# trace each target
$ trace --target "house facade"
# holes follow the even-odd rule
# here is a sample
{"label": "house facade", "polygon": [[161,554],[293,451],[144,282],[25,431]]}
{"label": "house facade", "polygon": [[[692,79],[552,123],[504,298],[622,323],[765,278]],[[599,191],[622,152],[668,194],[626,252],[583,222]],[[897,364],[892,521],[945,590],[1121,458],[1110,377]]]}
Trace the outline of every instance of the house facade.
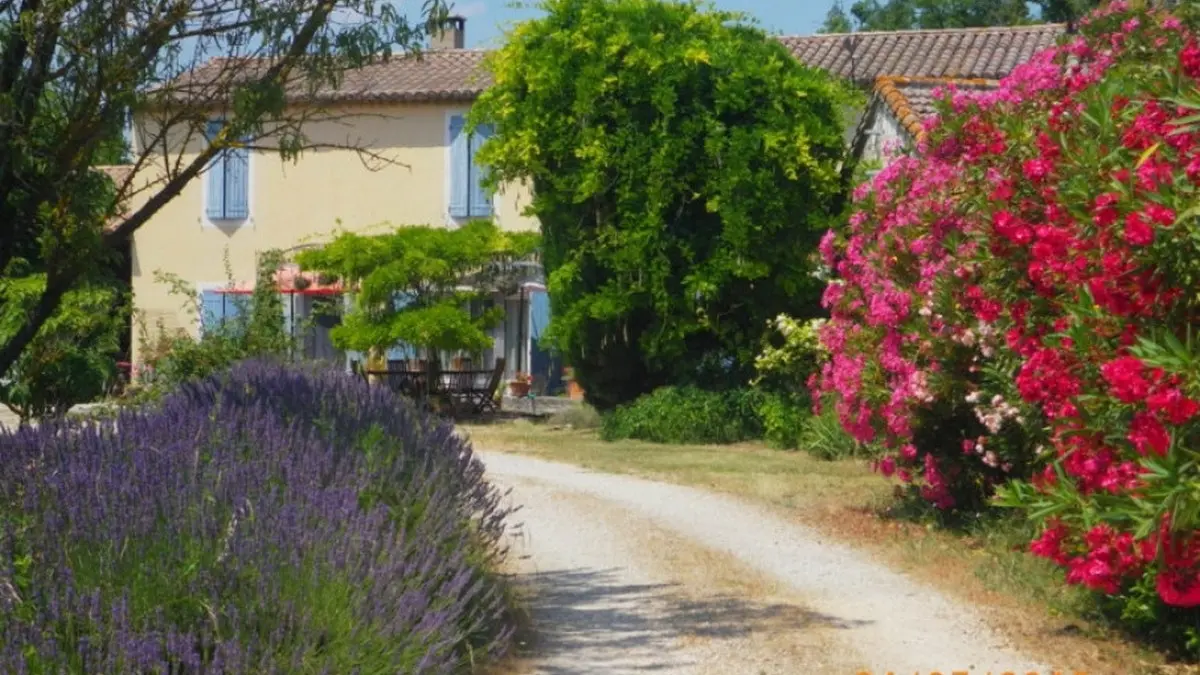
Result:
{"label": "house facade", "polygon": [[[303,133],[313,148],[295,163],[266,148],[227,150],[135,234],[131,245],[133,301],[145,328],[196,333],[238,311],[234,297],[254,287],[258,255],[269,250],[293,252],[329,241],[336,229],[368,234],[407,225],[458,226],[472,219],[492,219],[502,230],[536,230],[536,221],[521,214],[529,202],[529,190],[507,185],[492,195],[481,187],[485,169],[476,160],[476,152],[490,132],[485,128],[469,134],[464,120],[472,102],[486,84],[481,67],[484,51],[461,49],[463,24],[459,22],[420,59],[398,58],[350,73],[317,114],[304,123]],[[494,348],[484,355],[488,368],[496,356],[504,356],[509,376],[551,365],[536,341],[547,323],[549,305],[540,271],[535,269],[513,295],[492,299],[506,309],[505,320],[494,329]],[[293,269],[285,268],[277,275],[287,322],[295,329],[304,357],[340,361],[362,357],[339,352],[328,340],[329,322],[320,306],[343,298],[308,279],[295,284]],[[215,112],[204,134],[181,140],[185,162],[204,150],[208,138],[221,130],[220,116]],[[154,118],[135,118],[131,136],[136,157],[157,136]],[[156,272],[165,272],[193,286],[200,294],[199,308],[157,278]],[[204,81],[206,68],[216,72],[221,66],[219,58],[197,70],[192,76]],[[402,344],[388,354],[393,361],[410,355]],[[134,363],[142,361],[140,340],[133,339]],[[144,180],[154,181],[155,168],[148,166]]]}
{"label": "house facade", "polygon": [[[327,242],[335,229],[368,233],[406,225],[456,226],[472,218],[491,218],[504,230],[532,230],[539,224],[523,214],[531,195],[523,186],[506,186],[490,195],[479,184],[485,170],[474,158],[489,130],[468,134],[463,117],[490,81],[481,64],[487,52],[463,48],[465,21],[455,18],[446,33],[418,58],[400,57],[349,72],[336,90],[316,92],[326,116],[306,122],[302,132],[314,147],[299,162],[286,161],[269,148],[228,150],[136,232],[131,243],[132,285],[141,327],[195,332],[237,310],[229,297],[253,287],[258,256],[268,250],[294,251]],[[798,60],[876,90],[871,106],[851,123],[855,148],[874,138],[873,153],[890,138],[912,141],[908,117],[880,87],[881,78],[910,78],[968,79],[997,79],[1054,42],[1065,31],[1062,25],[1028,27],[785,37],[778,38]],[[492,299],[507,310],[484,360],[505,356],[508,377],[522,371],[551,382],[560,370],[537,341],[549,320],[549,304],[540,270],[534,269],[514,294]],[[284,269],[276,276],[289,326],[301,326],[320,314],[321,304],[341,301],[341,293],[308,279],[297,285],[295,269]],[[149,144],[161,142],[183,146],[185,160],[204,150],[207,136],[221,131],[220,113],[215,113],[204,131],[186,138],[158,139],[152,116],[135,117],[131,137],[136,157]],[[305,357],[341,361],[362,357],[337,351],[328,340],[328,322],[319,321],[300,336]],[[200,294],[200,310],[155,277],[161,270],[195,287]],[[189,75],[200,82],[221,77],[223,59],[214,59]],[[164,167],[149,166],[139,171],[139,183],[151,182]],[[387,159],[381,166],[365,167],[363,154],[351,146]],[[388,357],[402,360],[408,352],[398,344]],[[140,341],[134,336],[133,361],[141,362]]]}

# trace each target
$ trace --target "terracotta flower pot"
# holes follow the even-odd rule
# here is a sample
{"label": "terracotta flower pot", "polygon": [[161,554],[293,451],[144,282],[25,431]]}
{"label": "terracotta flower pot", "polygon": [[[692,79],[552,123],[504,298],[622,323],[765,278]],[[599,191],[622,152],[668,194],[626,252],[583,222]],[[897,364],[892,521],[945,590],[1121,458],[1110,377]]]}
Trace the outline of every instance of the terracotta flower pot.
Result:
{"label": "terracotta flower pot", "polygon": [[531,383],[518,381],[509,381],[509,391],[511,396],[519,398],[528,395],[531,387]]}

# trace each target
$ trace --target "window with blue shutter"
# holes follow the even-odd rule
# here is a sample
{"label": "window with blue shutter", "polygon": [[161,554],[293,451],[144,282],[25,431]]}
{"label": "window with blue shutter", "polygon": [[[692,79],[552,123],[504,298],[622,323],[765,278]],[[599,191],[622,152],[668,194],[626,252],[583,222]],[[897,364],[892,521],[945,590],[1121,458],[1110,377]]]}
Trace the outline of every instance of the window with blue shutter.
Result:
{"label": "window with blue shutter", "polygon": [[456,218],[464,218],[469,216],[469,167],[470,163],[469,140],[465,128],[465,118],[460,115],[455,115],[450,118],[450,194],[449,205],[450,215]]}
{"label": "window with blue shutter", "polygon": [[492,200],[483,185],[487,175],[486,169],[477,160],[477,152],[486,140],[492,136],[492,127],[488,125],[481,125],[471,134],[470,143],[470,196],[469,213],[471,217],[484,218],[492,216]]}
{"label": "window with blue shutter", "polygon": [[201,293],[201,314],[200,318],[201,334],[216,330],[225,327],[230,327],[236,319],[242,315],[247,306],[248,298],[243,295],[213,290],[206,290]]}
{"label": "window with blue shutter", "polygon": [[486,218],[492,216],[492,199],[483,185],[487,175],[486,168],[477,162],[477,152],[484,142],[494,134],[491,125],[481,125],[472,133],[467,133],[465,117],[461,115],[451,115],[449,122],[450,150],[450,181],[449,212],[453,218]]}
{"label": "window with blue shutter", "polygon": [[[249,149],[244,147],[224,149],[214,157],[208,169],[206,215],[211,220],[243,220],[249,217]],[[210,142],[221,132],[223,121],[215,120],[208,123],[206,136]]]}
{"label": "window with blue shutter", "polygon": [[[211,220],[219,220],[224,219],[224,202],[225,170],[224,153],[218,153],[212,160],[208,169],[206,215]],[[220,121],[210,121],[207,126],[207,140],[211,143],[219,133],[222,125]]]}
{"label": "window with blue shutter", "polygon": [[213,290],[201,292],[201,307],[200,326],[202,334],[208,333],[218,328],[223,323],[225,316],[225,298],[223,294]]}

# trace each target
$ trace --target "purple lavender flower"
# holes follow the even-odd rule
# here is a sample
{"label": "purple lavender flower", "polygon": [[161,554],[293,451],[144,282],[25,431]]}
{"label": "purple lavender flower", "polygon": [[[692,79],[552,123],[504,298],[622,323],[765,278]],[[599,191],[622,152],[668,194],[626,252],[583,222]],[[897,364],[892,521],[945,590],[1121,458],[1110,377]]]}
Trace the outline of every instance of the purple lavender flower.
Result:
{"label": "purple lavender flower", "polygon": [[506,513],[469,447],[445,426],[388,392],[335,372],[248,361],[207,380],[190,384],[152,409],[122,411],[113,422],[57,421],[0,435],[0,607],[5,640],[0,649],[0,668],[5,672],[125,673],[362,672],[449,673],[461,667],[467,650],[501,655],[509,646],[512,630],[497,619],[505,615],[497,579],[472,561],[499,560]]}

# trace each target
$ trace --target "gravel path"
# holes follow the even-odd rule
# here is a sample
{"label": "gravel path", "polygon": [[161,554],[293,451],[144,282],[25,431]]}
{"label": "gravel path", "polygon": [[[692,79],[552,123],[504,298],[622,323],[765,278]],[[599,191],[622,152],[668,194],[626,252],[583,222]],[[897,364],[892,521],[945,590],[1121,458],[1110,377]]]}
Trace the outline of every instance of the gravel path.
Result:
{"label": "gravel path", "polygon": [[991,632],[980,615],[824,536],[736,499],[691,488],[595,472],[515,455],[480,452],[493,482],[512,491],[510,498],[519,507],[514,544],[519,566],[532,591],[532,613],[538,643],[529,672],[546,675],[623,674],[630,673],[764,675],[811,673],[851,675],[862,670],[874,673],[1051,672],[1012,650]]}

